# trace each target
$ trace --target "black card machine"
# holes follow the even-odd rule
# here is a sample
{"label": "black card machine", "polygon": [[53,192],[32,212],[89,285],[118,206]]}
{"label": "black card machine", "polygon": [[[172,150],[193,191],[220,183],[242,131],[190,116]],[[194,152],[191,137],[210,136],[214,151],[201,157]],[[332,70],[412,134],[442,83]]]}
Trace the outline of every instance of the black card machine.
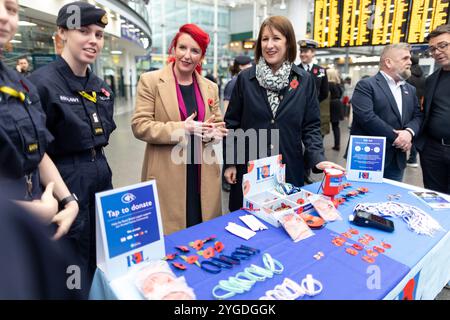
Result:
{"label": "black card machine", "polygon": [[394,223],[390,220],[384,218],[370,213],[365,211],[360,210],[356,210],[353,214],[349,216],[349,221],[356,225],[364,227],[370,227],[378,229],[389,232],[394,232]]}

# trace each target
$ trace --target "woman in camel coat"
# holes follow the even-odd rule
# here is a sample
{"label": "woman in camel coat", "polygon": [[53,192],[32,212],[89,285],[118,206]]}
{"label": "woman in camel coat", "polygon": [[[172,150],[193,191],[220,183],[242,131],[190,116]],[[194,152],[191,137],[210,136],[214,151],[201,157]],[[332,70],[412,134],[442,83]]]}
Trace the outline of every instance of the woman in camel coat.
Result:
{"label": "woman in camel coat", "polygon": [[[135,112],[132,121],[132,129],[135,137],[147,143],[142,170],[142,181],[156,179],[165,235],[174,232],[221,215],[221,171],[212,145],[226,133],[219,106],[218,88],[216,84],[201,76],[199,72],[209,39],[208,35],[196,25],[188,24],[182,26],[172,42],[169,52],[173,54],[168,65],[160,70],[146,73],[141,76],[138,86]],[[203,158],[197,157],[195,164],[186,163],[187,159],[193,160],[192,155],[198,156],[203,154]]]}

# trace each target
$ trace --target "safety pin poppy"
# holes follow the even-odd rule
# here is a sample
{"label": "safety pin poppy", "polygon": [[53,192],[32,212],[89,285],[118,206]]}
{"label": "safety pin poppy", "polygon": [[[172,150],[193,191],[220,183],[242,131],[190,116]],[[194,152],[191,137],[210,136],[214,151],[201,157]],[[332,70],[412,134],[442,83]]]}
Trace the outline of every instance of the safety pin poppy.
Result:
{"label": "safety pin poppy", "polygon": [[377,257],[378,255],[379,254],[375,251],[371,249],[367,249],[366,252],[369,256],[373,257]]}
{"label": "safety pin poppy", "polygon": [[182,252],[188,252],[190,251],[188,247],[184,246],[177,246],[176,249],[180,250]]}
{"label": "safety pin poppy", "polygon": [[348,183],[344,183],[343,186],[344,189],[351,187],[353,185],[351,183],[347,182]]}
{"label": "safety pin poppy", "polygon": [[176,268],[180,270],[186,270],[187,268],[184,264],[177,262],[172,262],[171,264]]}
{"label": "safety pin poppy", "polygon": [[216,235],[212,235],[207,238],[203,240],[196,240],[192,242],[189,243],[189,247],[190,246],[196,250],[198,250],[197,251],[202,249],[204,244],[208,242],[216,239]]}
{"label": "safety pin poppy", "polygon": [[384,253],[385,251],[386,250],[378,246],[374,246],[373,249],[376,251],[380,253]]}
{"label": "safety pin poppy", "polygon": [[205,243],[216,239],[216,235],[212,235],[207,238],[203,240],[204,242]]}
{"label": "safety pin poppy", "polygon": [[375,261],[376,260],[372,257],[368,256],[364,256],[361,258],[365,261],[369,263],[374,263]]}
{"label": "safety pin poppy", "polygon": [[199,251],[196,253],[200,255],[204,257],[202,258],[208,259],[212,257],[214,257],[215,253],[214,252],[214,248],[212,247],[208,247],[208,248],[202,251]]}
{"label": "safety pin poppy", "polygon": [[198,261],[199,257],[195,255],[188,256],[182,255],[180,255],[181,258],[189,264],[195,264],[200,267],[200,263]]}
{"label": "safety pin poppy", "polygon": [[364,194],[368,192],[369,190],[368,188],[364,187],[359,187],[357,190],[358,192]]}
{"label": "safety pin poppy", "polygon": [[165,260],[174,260],[178,254],[179,253],[171,253],[173,254],[168,254],[162,259]]}
{"label": "safety pin poppy", "polygon": [[356,256],[358,253],[358,251],[353,248],[347,248],[346,251],[347,253],[353,256]]}
{"label": "safety pin poppy", "polygon": [[344,244],[346,240],[343,238],[339,237],[335,237],[332,241],[332,243],[336,246],[340,247],[344,245],[342,244]]}
{"label": "safety pin poppy", "polygon": [[222,242],[218,241],[216,243],[215,241],[214,250],[218,253],[219,253],[223,251],[224,249],[224,244]]}
{"label": "safety pin poppy", "polygon": [[193,248],[198,251],[198,250],[202,249],[203,245],[204,245],[204,241],[202,240],[196,240],[194,241],[189,243],[189,246]]}
{"label": "safety pin poppy", "polygon": [[369,242],[374,240],[375,238],[372,236],[368,234],[364,234],[364,236],[363,237],[367,239]]}
{"label": "safety pin poppy", "polygon": [[382,247],[386,249],[390,249],[392,246],[389,244],[383,241],[381,243]]}

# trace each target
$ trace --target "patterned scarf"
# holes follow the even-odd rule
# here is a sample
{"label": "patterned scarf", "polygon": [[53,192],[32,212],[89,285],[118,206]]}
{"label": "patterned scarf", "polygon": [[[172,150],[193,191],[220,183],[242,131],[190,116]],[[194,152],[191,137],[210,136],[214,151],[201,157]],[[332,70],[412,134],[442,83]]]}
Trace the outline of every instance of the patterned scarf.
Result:
{"label": "patterned scarf", "polygon": [[288,86],[289,82],[289,78],[293,64],[286,60],[279,69],[273,74],[272,70],[265,61],[262,56],[256,66],[256,77],[260,85],[267,90],[267,94],[269,103],[274,117],[275,117],[277,110],[279,106],[280,102],[279,92],[284,88]]}

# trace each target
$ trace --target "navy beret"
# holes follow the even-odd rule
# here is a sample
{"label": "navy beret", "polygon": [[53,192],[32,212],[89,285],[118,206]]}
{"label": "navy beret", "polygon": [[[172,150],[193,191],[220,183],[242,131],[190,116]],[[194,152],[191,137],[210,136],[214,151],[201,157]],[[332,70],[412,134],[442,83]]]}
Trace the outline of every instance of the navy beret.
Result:
{"label": "navy beret", "polygon": [[[57,26],[62,27],[69,29],[76,29],[80,27],[89,25],[94,24],[104,28],[108,23],[108,17],[106,11],[91,4],[85,2],[79,1],[69,3],[63,6],[59,11],[57,19]],[[76,16],[79,12],[79,17]]]}
{"label": "navy beret", "polygon": [[306,40],[302,40],[298,41],[298,43],[300,47],[300,49],[305,49],[309,48],[316,49],[318,47],[318,43],[316,41],[309,39],[304,39]]}
{"label": "navy beret", "polygon": [[248,56],[244,55],[239,55],[241,56],[236,56],[234,60],[237,65],[246,65],[251,63],[252,59]]}

